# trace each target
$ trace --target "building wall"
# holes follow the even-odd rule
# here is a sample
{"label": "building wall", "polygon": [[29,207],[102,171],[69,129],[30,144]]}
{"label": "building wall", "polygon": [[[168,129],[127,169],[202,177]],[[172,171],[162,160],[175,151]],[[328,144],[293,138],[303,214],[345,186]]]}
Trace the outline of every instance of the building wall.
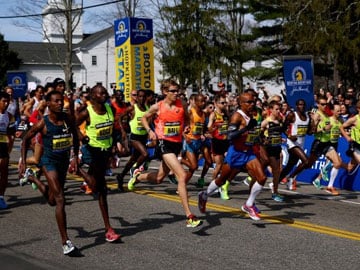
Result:
{"label": "building wall", "polygon": [[[115,68],[114,45],[114,38],[112,37],[100,41],[88,48],[83,48],[77,55],[82,63],[82,70],[80,76],[76,80],[91,86],[95,85],[96,83],[100,83],[107,88],[110,88],[110,84],[115,82]],[[92,57],[96,55],[96,65],[92,65]]]}
{"label": "building wall", "polygon": [[[37,84],[45,85],[48,82],[52,82],[56,77],[64,78],[64,73],[60,66],[50,65],[44,65],[30,64],[32,65],[26,64],[22,64],[19,69],[20,70],[25,71],[27,74],[27,81],[30,82],[34,82]],[[80,67],[74,67],[74,73],[76,74],[80,73]]]}

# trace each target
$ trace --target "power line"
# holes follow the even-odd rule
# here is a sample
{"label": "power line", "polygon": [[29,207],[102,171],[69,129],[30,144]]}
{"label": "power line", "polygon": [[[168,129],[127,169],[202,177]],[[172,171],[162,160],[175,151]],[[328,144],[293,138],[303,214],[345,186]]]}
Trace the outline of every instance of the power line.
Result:
{"label": "power line", "polygon": [[89,6],[67,10],[57,10],[52,12],[48,12],[35,14],[22,15],[10,16],[0,16],[0,19],[9,19],[24,18],[31,17],[42,16],[50,14],[55,14],[67,12],[79,11],[92,8],[108,5],[113,4],[119,2],[123,2],[126,0],[118,0],[116,1],[115,1],[99,4]]}

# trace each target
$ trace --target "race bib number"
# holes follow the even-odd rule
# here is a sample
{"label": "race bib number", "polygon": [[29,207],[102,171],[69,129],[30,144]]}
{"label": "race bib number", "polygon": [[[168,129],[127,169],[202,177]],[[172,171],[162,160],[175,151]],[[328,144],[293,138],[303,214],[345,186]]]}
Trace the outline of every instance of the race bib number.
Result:
{"label": "race bib number", "polygon": [[297,136],[305,136],[307,132],[308,127],[306,126],[298,126],[297,131]]}
{"label": "race bib number", "polygon": [[281,141],[281,137],[271,137],[270,140],[270,145],[272,146],[276,146],[281,145],[282,139]]}
{"label": "race bib number", "polygon": [[260,127],[255,127],[254,130],[248,132],[248,134],[246,138],[245,144],[248,146],[249,146],[253,145],[256,140],[258,140],[258,139],[260,135],[261,131]]}
{"label": "race bib number", "polygon": [[220,135],[226,135],[227,133],[228,128],[228,124],[227,123],[223,123],[218,129]]}
{"label": "race bib number", "polygon": [[164,130],[164,136],[167,137],[178,136],[180,133],[180,122],[168,122],[170,123],[165,123]]}
{"label": "race bib number", "polygon": [[202,135],[203,133],[203,125],[204,127],[203,123],[197,122],[195,124],[194,122],[194,126],[192,132],[193,135]]}
{"label": "race bib number", "polygon": [[106,122],[108,123],[103,123],[96,125],[96,136],[97,140],[106,140],[110,138],[111,138],[113,130],[113,123],[111,122]]}
{"label": "race bib number", "polygon": [[139,131],[142,131],[146,129],[144,128],[143,125],[141,121],[142,117],[138,117],[137,120],[137,128],[135,128]]}
{"label": "race bib number", "polygon": [[73,144],[73,140],[71,134],[64,134],[60,135],[54,135],[52,141],[52,150],[55,152],[61,152],[70,150]]}

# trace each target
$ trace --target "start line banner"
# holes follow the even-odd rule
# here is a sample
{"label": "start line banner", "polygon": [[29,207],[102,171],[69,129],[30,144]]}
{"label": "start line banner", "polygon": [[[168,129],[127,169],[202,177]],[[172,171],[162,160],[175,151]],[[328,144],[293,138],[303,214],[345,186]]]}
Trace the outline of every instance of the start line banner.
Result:
{"label": "start line banner", "polygon": [[129,17],[127,18],[119,19],[114,22],[115,41],[116,89],[122,91],[125,97],[125,101],[130,101],[130,94],[132,90],[150,90],[154,91],[154,64],[153,41],[153,28],[151,19],[135,18]]}

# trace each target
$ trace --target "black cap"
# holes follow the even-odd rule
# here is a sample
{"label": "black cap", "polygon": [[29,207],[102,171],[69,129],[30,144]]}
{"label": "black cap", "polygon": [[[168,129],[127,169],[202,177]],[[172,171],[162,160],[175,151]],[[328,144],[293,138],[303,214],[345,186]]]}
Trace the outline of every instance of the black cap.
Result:
{"label": "black cap", "polygon": [[54,87],[55,87],[60,84],[65,84],[65,81],[64,80],[60,78],[56,78],[53,82]]}

